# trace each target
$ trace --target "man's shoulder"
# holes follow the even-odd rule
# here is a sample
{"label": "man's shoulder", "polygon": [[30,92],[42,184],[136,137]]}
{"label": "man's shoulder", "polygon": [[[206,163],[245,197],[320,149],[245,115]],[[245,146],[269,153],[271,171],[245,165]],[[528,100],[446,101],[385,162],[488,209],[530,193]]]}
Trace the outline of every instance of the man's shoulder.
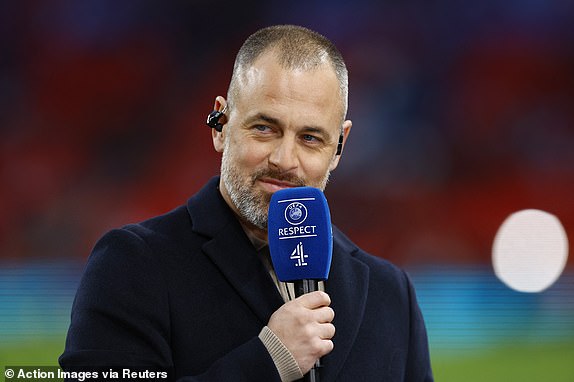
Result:
{"label": "man's shoulder", "polygon": [[197,192],[188,199],[186,203],[182,204],[167,212],[136,223],[132,223],[109,231],[102,236],[96,245],[95,249],[102,249],[106,252],[120,248],[127,249],[134,253],[147,253],[153,257],[161,256],[169,254],[176,254],[189,253],[200,247],[210,238],[212,233],[217,231],[217,226],[225,224],[226,220],[225,212],[217,190],[218,178],[214,178],[209,181]]}
{"label": "man's shoulder", "polygon": [[183,237],[188,237],[193,235],[205,220],[219,219],[221,214],[217,208],[218,200],[217,186],[218,178],[211,178],[204,186],[188,199],[186,203],[182,204],[167,212],[150,218],[140,222],[126,225],[119,229],[127,231],[143,238],[151,238],[175,239],[179,240]]}
{"label": "man's shoulder", "polygon": [[343,251],[351,255],[356,260],[368,267],[371,276],[386,278],[390,277],[395,278],[404,278],[404,271],[399,267],[390,261],[380,257],[372,255],[361,248],[356,244],[340,230],[334,227],[333,232],[335,243],[343,249]]}
{"label": "man's shoulder", "polygon": [[137,223],[128,224],[120,228],[142,237],[157,236],[170,236],[175,235],[177,236],[180,231],[189,231],[191,228],[191,221],[185,205],[180,205],[172,210],[163,214],[155,216]]}
{"label": "man's shoulder", "polygon": [[119,261],[126,260],[134,257],[138,259],[145,257],[151,258],[156,257],[160,253],[176,249],[176,243],[180,242],[181,237],[189,236],[192,227],[184,204],[176,208],[171,211],[137,223],[128,224],[108,231],[98,240],[93,249],[90,257]]}

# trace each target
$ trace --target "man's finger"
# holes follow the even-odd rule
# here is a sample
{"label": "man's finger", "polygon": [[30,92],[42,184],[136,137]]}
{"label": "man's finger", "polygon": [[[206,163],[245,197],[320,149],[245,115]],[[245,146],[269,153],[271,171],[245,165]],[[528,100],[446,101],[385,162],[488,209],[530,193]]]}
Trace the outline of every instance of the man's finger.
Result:
{"label": "man's finger", "polygon": [[317,322],[322,323],[329,323],[333,321],[335,314],[334,310],[331,308],[327,306],[323,306],[323,307],[318,308],[313,311],[313,314]]}
{"label": "man's finger", "polygon": [[315,309],[324,306],[330,306],[331,300],[328,294],[324,292],[320,291],[316,291],[314,292],[308,293],[301,296],[296,299],[304,307],[310,309]]}

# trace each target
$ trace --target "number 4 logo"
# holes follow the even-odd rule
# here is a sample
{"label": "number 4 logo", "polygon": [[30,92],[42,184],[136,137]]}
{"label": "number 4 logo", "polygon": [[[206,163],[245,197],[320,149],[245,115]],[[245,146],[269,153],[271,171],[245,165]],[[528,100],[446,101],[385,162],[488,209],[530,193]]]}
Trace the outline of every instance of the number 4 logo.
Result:
{"label": "number 4 logo", "polygon": [[290,259],[298,261],[295,264],[295,266],[305,266],[309,264],[304,260],[309,257],[307,256],[309,255],[304,254],[302,241],[300,242],[293,251],[290,256]]}

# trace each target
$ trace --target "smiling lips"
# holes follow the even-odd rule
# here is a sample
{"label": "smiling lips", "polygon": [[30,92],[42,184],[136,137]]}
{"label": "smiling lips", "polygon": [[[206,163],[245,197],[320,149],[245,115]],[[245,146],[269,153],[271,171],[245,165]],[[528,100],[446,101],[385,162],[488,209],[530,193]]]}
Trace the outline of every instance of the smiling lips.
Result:
{"label": "smiling lips", "polygon": [[288,181],[284,181],[272,178],[266,177],[262,177],[257,180],[263,187],[267,191],[272,193],[282,189],[296,187],[300,186],[298,184]]}

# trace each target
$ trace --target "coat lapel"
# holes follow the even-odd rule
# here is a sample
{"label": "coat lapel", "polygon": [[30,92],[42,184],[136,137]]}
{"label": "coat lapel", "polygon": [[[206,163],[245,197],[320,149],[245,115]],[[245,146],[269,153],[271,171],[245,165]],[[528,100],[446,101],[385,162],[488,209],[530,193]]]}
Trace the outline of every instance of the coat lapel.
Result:
{"label": "coat lapel", "polygon": [[358,249],[337,230],[334,228],[335,237],[332,264],[329,278],[326,283],[326,291],[330,296],[332,301],[331,306],[335,312],[335,317],[333,323],[336,329],[336,333],[333,339],[334,345],[333,351],[322,359],[324,368],[321,372],[322,380],[335,380],[351,350],[363,319],[363,315],[365,310],[368,291],[369,277],[368,267],[363,263],[355,259],[351,254]]}
{"label": "coat lapel", "polygon": [[283,300],[264,265],[244,233],[230,227],[230,229],[223,232],[204,245],[203,250],[212,260],[246,303],[261,321],[262,325],[266,325],[272,313],[283,304]]}
{"label": "coat lapel", "polygon": [[188,202],[188,210],[192,220],[193,230],[210,238],[202,247],[204,252],[220,270],[222,274],[229,282],[262,323],[262,325],[266,325],[271,315],[283,302],[280,295],[267,270],[259,258],[255,249],[247,237],[237,219],[222,197],[218,189],[218,178],[214,178]]}

